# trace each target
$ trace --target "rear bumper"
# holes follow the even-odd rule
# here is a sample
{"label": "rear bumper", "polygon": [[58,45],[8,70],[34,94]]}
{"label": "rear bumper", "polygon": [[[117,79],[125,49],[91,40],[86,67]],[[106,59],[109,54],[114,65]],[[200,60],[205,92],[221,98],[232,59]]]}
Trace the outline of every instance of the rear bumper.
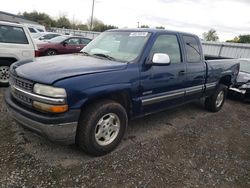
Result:
{"label": "rear bumper", "polygon": [[49,140],[59,142],[66,144],[71,144],[75,143],[75,139],[78,121],[80,114],[80,110],[71,110],[65,113],[52,115],[47,114],[43,114],[31,109],[27,109],[16,102],[11,96],[9,89],[5,94],[5,101],[8,110],[11,116],[19,123],[32,131],[48,138]]}

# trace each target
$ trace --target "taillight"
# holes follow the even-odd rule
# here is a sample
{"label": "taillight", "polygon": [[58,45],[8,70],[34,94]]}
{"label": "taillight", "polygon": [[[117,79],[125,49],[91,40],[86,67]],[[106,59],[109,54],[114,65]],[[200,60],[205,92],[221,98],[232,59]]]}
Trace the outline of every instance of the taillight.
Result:
{"label": "taillight", "polygon": [[35,50],[35,57],[39,57],[39,51]]}

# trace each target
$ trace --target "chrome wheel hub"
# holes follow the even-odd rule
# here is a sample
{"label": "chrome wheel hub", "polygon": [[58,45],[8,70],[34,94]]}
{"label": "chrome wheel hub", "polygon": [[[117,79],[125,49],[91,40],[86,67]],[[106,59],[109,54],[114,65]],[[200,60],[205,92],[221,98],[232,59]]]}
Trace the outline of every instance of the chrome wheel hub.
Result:
{"label": "chrome wheel hub", "polygon": [[95,129],[95,136],[96,142],[100,145],[104,146],[108,145],[114,141],[117,137],[120,129],[120,121],[119,117],[115,114],[114,113],[111,113],[104,115],[98,122]]}
{"label": "chrome wheel hub", "polygon": [[217,108],[221,106],[223,102],[224,98],[224,94],[225,96],[224,91],[220,91],[220,92],[217,97],[216,102],[216,106]]}
{"label": "chrome wheel hub", "polygon": [[7,66],[0,66],[0,82],[3,83],[8,83],[9,77],[9,67]]}

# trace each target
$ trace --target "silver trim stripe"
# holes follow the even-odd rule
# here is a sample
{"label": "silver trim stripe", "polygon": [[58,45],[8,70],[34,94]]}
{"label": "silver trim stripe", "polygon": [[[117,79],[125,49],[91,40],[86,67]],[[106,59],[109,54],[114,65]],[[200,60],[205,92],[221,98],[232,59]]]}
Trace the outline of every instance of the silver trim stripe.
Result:
{"label": "silver trim stripe", "polygon": [[188,88],[187,89],[189,90],[186,90],[185,94],[190,94],[188,95],[196,93],[203,90],[204,88],[204,86],[202,85],[200,86],[196,86]]}
{"label": "silver trim stripe", "polygon": [[206,84],[206,88],[208,89],[212,89],[212,88],[216,87],[217,83],[218,82],[214,82],[212,83]]}
{"label": "silver trim stripe", "polygon": [[[204,85],[200,85],[198,86],[190,87],[185,89],[186,91],[181,90],[170,91],[172,92],[159,93],[162,95],[146,99],[142,99],[142,105],[147,105],[163,101],[165,101],[176,98],[183,96],[188,95],[194,94],[201,91],[205,89]],[[206,84],[206,88],[210,89],[214,88],[217,84],[217,82],[212,83]]]}
{"label": "silver trim stripe", "polygon": [[64,98],[52,98],[43,96],[28,92],[13,85],[12,84],[11,89],[13,89],[23,94],[31,99],[36,101],[43,102],[51,104],[65,104],[65,102],[66,102]]}
{"label": "silver trim stripe", "polygon": [[168,100],[175,98],[180,97],[183,95],[184,97],[185,92],[183,91],[181,92],[175,93],[164,95],[151,98],[142,100],[142,104],[145,105],[147,105],[163,101]]}

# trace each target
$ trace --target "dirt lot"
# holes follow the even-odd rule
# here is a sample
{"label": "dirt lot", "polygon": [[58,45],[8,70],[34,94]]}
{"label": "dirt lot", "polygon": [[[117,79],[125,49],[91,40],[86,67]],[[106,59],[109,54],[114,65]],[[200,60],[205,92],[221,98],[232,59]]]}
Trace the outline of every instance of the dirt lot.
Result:
{"label": "dirt lot", "polygon": [[103,157],[95,158],[86,155],[75,146],[63,146],[52,143],[25,130],[15,123],[7,114],[3,101],[4,89],[0,89],[0,171],[0,187],[32,187],[111,187],[213,187],[250,187],[250,105],[236,101],[228,100],[222,110],[215,114],[206,112],[200,104],[191,104],[172,110],[167,111],[130,122],[130,126],[123,142],[114,152]]}

